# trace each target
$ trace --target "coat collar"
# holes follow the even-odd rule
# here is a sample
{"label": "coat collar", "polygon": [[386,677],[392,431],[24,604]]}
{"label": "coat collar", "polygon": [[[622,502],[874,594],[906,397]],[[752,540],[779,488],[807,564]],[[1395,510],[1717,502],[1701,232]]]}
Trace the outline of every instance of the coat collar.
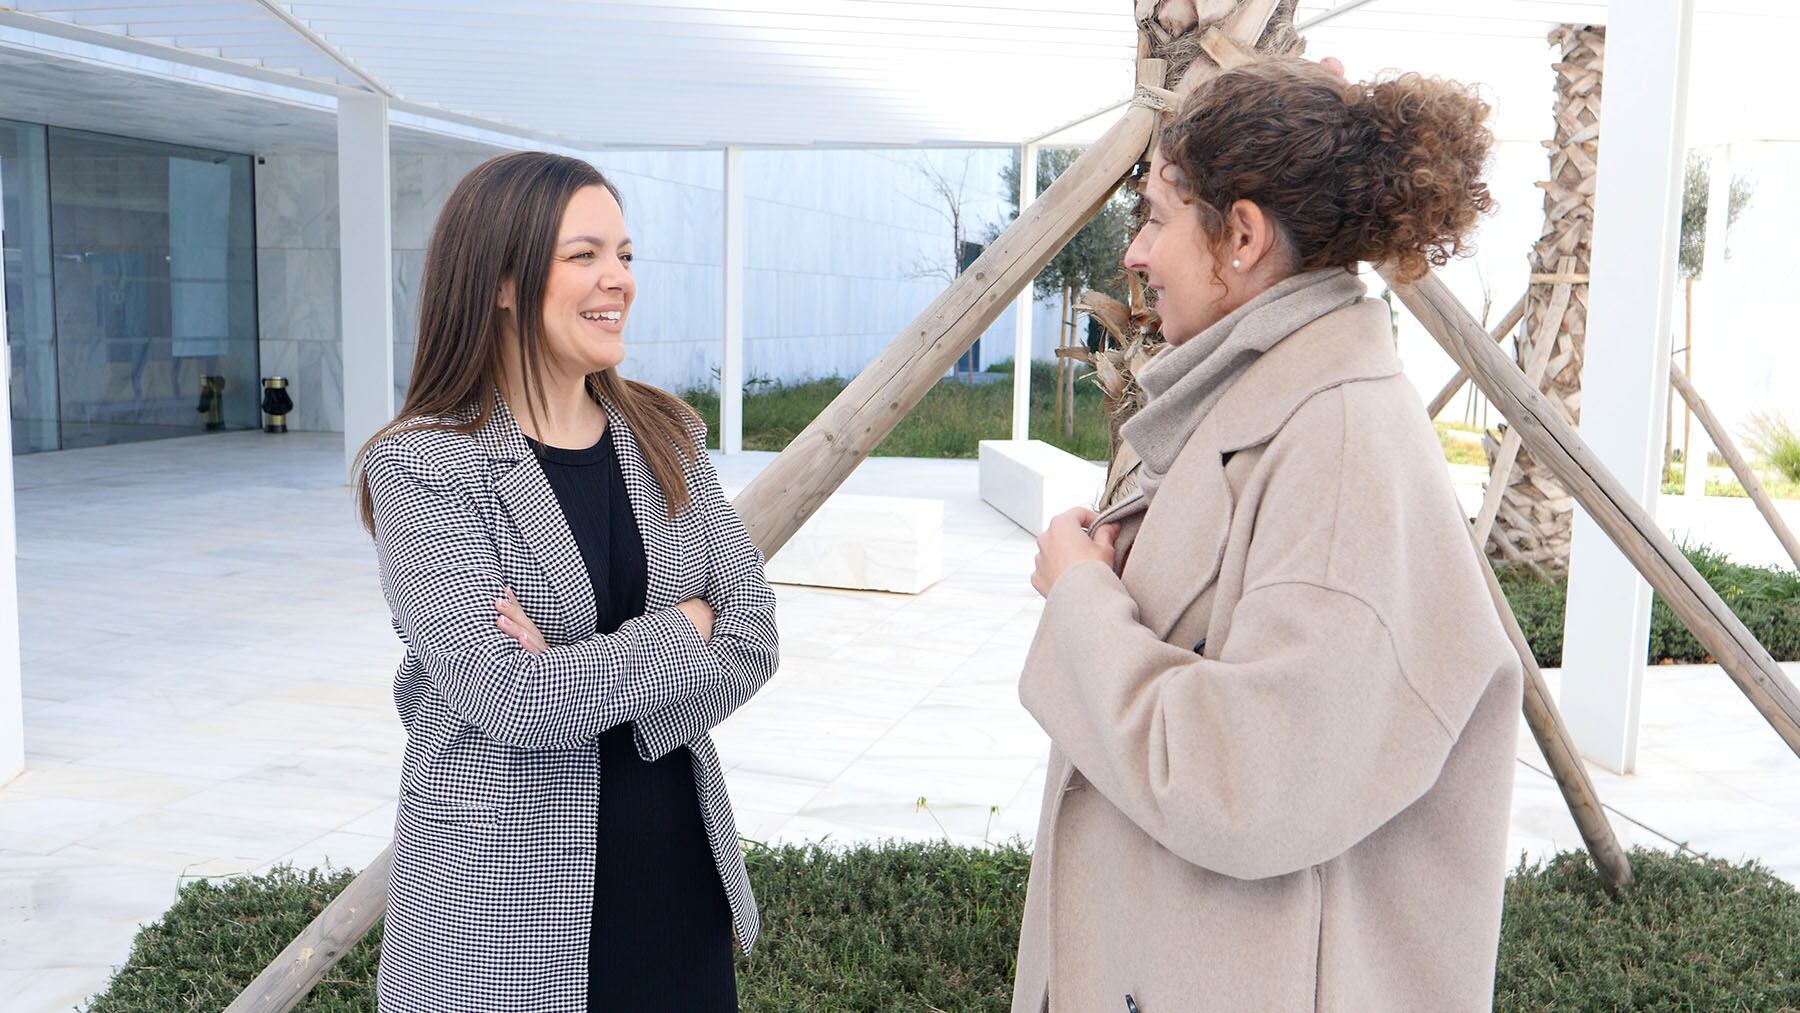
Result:
{"label": "coat collar", "polygon": [[[1232,384],[1190,438],[1182,456],[1204,443],[1213,446],[1214,456],[1253,447],[1269,441],[1309,398],[1323,391],[1356,380],[1383,378],[1401,373],[1402,367],[1393,346],[1390,311],[1380,299],[1364,299],[1324,316],[1302,328],[1265,353]],[[1120,521],[1144,511],[1147,504],[1139,492],[1105,510],[1097,523]]]}
{"label": "coat collar", "polygon": [[1216,427],[1218,450],[1228,453],[1265,443],[1315,394],[1351,382],[1398,375],[1403,369],[1394,347],[1391,311],[1383,300],[1367,298],[1324,316],[1298,330],[1262,356],[1238,378],[1216,404],[1205,423]]}
{"label": "coat collar", "polygon": [[[477,445],[491,461],[504,464],[515,464],[534,456],[517,420],[499,391],[492,391],[492,409],[474,434]],[[469,408],[467,417],[473,420],[475,409]]]}
{"label": "coat collar", "polygon": [[[1140,606],[1140,620],[1160,638],[1170,637],[1189,606],[1215,581],[1222,562],[1234,510],[1233,495],[1225,474],[1225,458],[1231,453],[1269,442],[1310,397],[1345,383],[1397,375],[1402,368],[1393,347],[1390,312],[1380,300],[1367,299],[1328,314],[1280,342],[1240,375],[1195,430],[1162,483],[1156,501],[1178,505],[1162,524],[1150,513],[1120,546],[1121,556],[1128,552],[1123,578]],[[1141,493],[1107,510],[1096,523],[1126,521],[1147,509]]]}

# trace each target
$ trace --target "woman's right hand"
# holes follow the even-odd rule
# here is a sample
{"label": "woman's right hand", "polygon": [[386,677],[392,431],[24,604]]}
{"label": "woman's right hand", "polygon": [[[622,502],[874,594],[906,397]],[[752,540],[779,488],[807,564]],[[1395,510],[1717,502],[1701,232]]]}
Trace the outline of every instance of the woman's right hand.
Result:
{"label": "woman's right hand", "polygon": [[676,606],[693,624],[703,641],[711,641],[715,614],[710,605],[702,599],[691,599],[680,603]]}

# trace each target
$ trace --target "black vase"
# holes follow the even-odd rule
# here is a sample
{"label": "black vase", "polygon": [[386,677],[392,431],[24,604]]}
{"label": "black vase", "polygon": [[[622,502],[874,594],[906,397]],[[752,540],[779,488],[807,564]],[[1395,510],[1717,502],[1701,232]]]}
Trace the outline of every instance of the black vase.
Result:
{"label": "black vase", "polygon": [[287,381],[284,377],[276,376],[263,378],[262,383],[263,391],[261,409],[265,416],[264,427],[265,433],[287,433],[286,415],[294,409],[294,403],[287,389]]}

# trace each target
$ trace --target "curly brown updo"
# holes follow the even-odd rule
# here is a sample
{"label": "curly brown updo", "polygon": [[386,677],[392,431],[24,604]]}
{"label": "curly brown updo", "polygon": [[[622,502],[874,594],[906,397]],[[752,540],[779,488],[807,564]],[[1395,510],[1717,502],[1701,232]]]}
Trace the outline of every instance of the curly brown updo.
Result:
{"label": "curly brown updo", "polygon": [[1239,199],[1253,202],[1276,220],[1297,272],[1339,265],[1353,271],[1357,262],[1393,263],[1402,282],[1415,281],[1468,250],[1467,237],[1478,217],[1495,206],[1481,175],[1494,139],[1484,123],[1490,109],[1467,85],[1408,73],[1379,82],[1349,82],[1317,64],[1293,58],[1274,58],[1225,72],[1198,87],[1160,137],[1160,150],[1172,169],[1170,183],[1197,209],[1205,235],[1224,240],[1226,211]]}

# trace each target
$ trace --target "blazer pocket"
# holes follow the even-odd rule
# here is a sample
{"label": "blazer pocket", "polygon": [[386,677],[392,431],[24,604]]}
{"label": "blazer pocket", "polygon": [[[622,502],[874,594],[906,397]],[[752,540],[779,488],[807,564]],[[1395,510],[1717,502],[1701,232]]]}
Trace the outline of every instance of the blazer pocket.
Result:
{"label": "blazer pocket", "polygon": [[498,822],[499,809],[496,805],[453,801],[444,799],[410,790],[402,789],[399,805],[416,818],[426,822],[446,824],[471,825],[491,825]]}

